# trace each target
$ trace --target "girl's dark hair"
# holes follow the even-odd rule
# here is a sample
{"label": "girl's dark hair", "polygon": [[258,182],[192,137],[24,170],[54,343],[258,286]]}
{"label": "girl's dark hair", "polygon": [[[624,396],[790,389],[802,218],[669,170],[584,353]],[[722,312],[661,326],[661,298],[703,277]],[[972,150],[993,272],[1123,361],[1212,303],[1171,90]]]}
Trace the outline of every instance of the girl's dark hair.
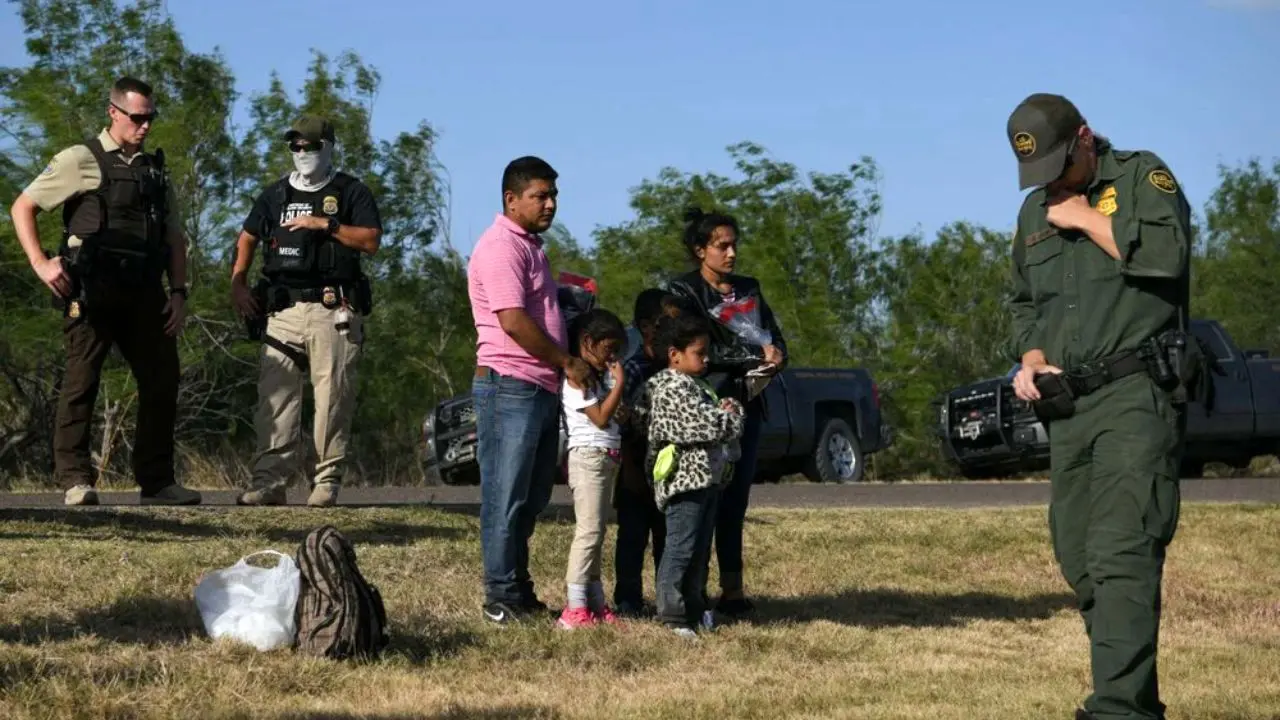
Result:
{"label": "girl's dark hair", "polygon": [[615,340],[625,345],[627,341],[627,333],[622,321],[613,313],[602,308],[594,308],[576,317],[571,324],[570,341],[571,354],[578,356],[580,352],[582,338],[588,338],[597,343],[609,340]]}
{"label": "girl's dark hair", "polygon": [[670,349],[684,351],[699,337],[710,336],[711,332],[709,320],[700,314],[687,314],[683,313],[675,316],[663,315],[658,318],[655,331],[654,345],[655,355],[664,358]]}
{"label": "girl's dark hair", "polygon": [[690,258],[696,264],[700,263],[696,251],[701,248],[705,248],[710,241],[712,234],[717,227],[727,226],[733,228],[735,235],[740,234],[738,223],[733,216],[718,212],[704,213],[699,207],[691,207],[684,212],[685,227],[683,240]]}

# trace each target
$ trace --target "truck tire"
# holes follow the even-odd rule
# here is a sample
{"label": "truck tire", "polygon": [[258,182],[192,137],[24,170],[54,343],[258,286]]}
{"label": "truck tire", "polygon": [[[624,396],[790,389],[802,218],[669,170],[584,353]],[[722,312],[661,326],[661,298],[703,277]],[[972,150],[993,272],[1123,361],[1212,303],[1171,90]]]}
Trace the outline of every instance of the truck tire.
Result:
{"label": "truck tire", "polygon": [[825,422],[814,448],[812,457],[805,472],[809,479],[815,482],[841,484],[861,481],[864,474],[863,453],[857,436],[845,420],[838,418],[828,418]]}

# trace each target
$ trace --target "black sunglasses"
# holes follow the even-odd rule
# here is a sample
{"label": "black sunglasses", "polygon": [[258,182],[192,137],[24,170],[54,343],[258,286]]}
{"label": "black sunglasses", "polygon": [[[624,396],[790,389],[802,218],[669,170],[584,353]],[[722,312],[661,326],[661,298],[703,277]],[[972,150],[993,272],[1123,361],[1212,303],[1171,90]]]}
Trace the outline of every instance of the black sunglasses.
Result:
{"label": "black sunglasses", "polygon": [[140,126],[147,123],[152,122],[156,119],[158,112],[154,111],[150,113],[130,113],[113,102],[112,101],[111,106],[121,113],[128,117],[134,124]]}
{"label": "black sunglasses", "polygon": [[319,152],[323,146],[323,142],[318,144],[314,144],[303,141],[299,141],[295,140],[290,142],[288,146],[291,152],[296,153]]}

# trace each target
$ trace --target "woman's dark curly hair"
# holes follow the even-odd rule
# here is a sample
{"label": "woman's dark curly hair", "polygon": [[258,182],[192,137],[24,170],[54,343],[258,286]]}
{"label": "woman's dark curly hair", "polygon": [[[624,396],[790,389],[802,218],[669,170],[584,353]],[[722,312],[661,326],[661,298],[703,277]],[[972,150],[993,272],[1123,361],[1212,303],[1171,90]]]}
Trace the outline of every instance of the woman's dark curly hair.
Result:
{"label": "woman's dark curly hair", "polygon": [[740,235],[739,225],[734,217],[725,213],[713,212],[707,213],[697,207],[692,207],[684,212],[685,228],[683,235],[683,240],[691,260],[696,264],[700,263],[696,251],[705,247],[710,241],[713,233],[716,228],[725,226],[733,228],[735,235]]}

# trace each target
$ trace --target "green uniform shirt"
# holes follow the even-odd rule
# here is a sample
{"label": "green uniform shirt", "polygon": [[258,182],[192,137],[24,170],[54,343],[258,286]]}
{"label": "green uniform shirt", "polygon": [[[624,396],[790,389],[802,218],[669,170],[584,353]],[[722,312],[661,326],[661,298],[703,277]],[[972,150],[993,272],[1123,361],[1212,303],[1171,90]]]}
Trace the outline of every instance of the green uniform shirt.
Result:
{"label": "green uniform shirt", "polygon": [[1031,349],[1042,349],[1049,364],[1066,368],[1123,351],[1135,350],[1143,340],[1178,324],[1178,308],[1186,319],[1189,290],[1190,208],[1182,190],[1159,157],[1148,151],[1116,151],[1099,137],[1099,166],[1086,194],[1091,206],[1111,218],[1113,234],[1121,259],[1113,259],[1082,231],[1060,230],[1048,222],[1044,188],[1029,193],[1020,210],[1012,250],[1012,286],[1009,299],[1013,329],[1013,348],[1019,357]]}

